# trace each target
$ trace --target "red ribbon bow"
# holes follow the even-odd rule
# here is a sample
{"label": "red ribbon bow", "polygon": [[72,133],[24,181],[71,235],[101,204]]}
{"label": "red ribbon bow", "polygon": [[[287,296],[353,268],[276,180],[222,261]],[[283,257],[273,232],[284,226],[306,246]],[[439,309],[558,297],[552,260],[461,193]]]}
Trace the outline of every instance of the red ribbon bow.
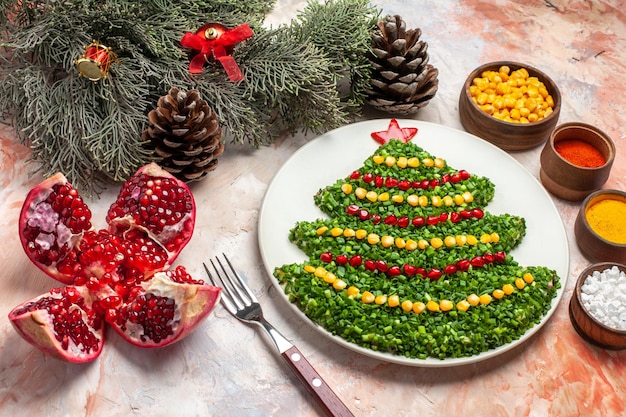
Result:
{"label": "red ribbon bow", "polygon": [[210,23],[203,26],[194,33],[186,32],[180,42],[182,46],[199,51],[190,62],[189,69],[192,74],[201,73],[206,62],[210,60],[218,60],[226,72],[229,78],[233,82],[237,82],[243,80],[243,75],[239,67],[234,59],[231,55],[234,45],[253,36],[253,33],[248,24],[242,24],[232,29],[228,29],[223,25],[216,23]]}

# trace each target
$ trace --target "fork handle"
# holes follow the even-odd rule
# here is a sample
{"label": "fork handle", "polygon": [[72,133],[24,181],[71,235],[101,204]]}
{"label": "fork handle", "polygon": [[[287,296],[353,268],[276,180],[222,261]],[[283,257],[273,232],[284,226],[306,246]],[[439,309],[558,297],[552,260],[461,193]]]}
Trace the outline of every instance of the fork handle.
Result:
{"label": "fork handle", "polygon": [[296,373],[307,388],[327,414],[328,416],[339,417],[355,417],[352,413],[335,393],[325,382],[296,346],[292,346],[281,354],[288,364]]}

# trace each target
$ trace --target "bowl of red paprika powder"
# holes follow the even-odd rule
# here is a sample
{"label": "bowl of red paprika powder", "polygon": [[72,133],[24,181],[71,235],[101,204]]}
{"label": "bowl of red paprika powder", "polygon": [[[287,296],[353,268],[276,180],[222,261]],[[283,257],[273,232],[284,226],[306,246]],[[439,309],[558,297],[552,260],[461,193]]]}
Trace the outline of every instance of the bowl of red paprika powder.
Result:
{"label": "bowl of red paprika powder", "polygon": [[608,135],[596,127],[583,123],[574,122],[558,125],[551,134],[540,155],[540,178],[543,185],[548,191],[560,198],[571,201],[579,201],[585,199],[588,195],[602,187],[608,180],[616,152],[614,143]]}
{"label": "bowl of red paprika powder", "polygon": [[574,231],[578,247],[584,255],[594,261],[607,262],[615,262],[626,265],[626,191],[606,189],[597,191],[586,197],[582,204],[574,224]]}

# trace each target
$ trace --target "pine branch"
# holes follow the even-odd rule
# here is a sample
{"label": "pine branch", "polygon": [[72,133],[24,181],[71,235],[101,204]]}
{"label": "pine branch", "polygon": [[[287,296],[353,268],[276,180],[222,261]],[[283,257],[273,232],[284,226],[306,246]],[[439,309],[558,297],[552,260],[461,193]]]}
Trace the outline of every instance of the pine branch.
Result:
{"label": "pine branch", "polygon": [[371,69],[366,57],[371,48],[371,41],[370,32],[376,28],[379,12],[369,4],[369,0],[328,0],[324,3],[309,2],[292,25],[294,36],[304,43],[309,42],[321,49],[332,62],[330,69],[332,74],[336,75],[336,82],[340,83],[342,78],[346,78],[350,87],[349,94],[343,98],[345,103],[352,108],[359,108],[364,102],[365,97],[364,88],[368,83]]}
{"label": "pine branch", "polygon": [[[248,142],[254,146],[270,143],[281,134],[299,130],[321,132],[346,123],[349,116],[358,109],[369,74],[369,63],[365,61],[370,45],[369,30],[375,26],[377,12],[364,0],[328,0],[325,4],[310,2],[304,12],[289,25],[270,30],[263,27],[264,18],[274,5],[275,0],[210,0],[187,2],[176,0],[0,0],[0,113],[11,118],[21,141],[31,147],[33,160],[41,163],[41,170],[46,176],[61,171],[86,193],[96,193],[107,181],[125,180],[139,165],[153,158],[141,141],[141,134],[147,125],[147,114],[172,86],[187,90],[197,88],[216,113],[226,137],[236,142]],[[254,37],[235,46],[233,56],[246,76],[244,81],[231,83],[219,63],[209,61],[201,75],[189,74],[190,51],[181,47],[180,40],[186,31],[194,31],[212,20],[231,27],[247,22],[254,29]],[[79,76],[74,62],[85,52],[85,47],[94,40],[108,46],[120,60],[112,65],[108,77],[95,83]],[[348,95],[340,94],[339,84],[346,81],[349,86]]]}

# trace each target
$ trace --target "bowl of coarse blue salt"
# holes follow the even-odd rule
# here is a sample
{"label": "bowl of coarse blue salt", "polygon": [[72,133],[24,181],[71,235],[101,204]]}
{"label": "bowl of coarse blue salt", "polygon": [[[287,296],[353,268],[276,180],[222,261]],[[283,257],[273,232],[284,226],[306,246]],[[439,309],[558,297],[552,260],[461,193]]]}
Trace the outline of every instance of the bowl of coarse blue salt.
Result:
{"label": "bowl of coarse blue salt", "polygon": [[621,264],[602,262],[591,266],[582,271],[576,283],[575,289],[570,301],[570,319],[575,330],[587,341],[600,347],[611,349],[626,349],[626,266]]}

